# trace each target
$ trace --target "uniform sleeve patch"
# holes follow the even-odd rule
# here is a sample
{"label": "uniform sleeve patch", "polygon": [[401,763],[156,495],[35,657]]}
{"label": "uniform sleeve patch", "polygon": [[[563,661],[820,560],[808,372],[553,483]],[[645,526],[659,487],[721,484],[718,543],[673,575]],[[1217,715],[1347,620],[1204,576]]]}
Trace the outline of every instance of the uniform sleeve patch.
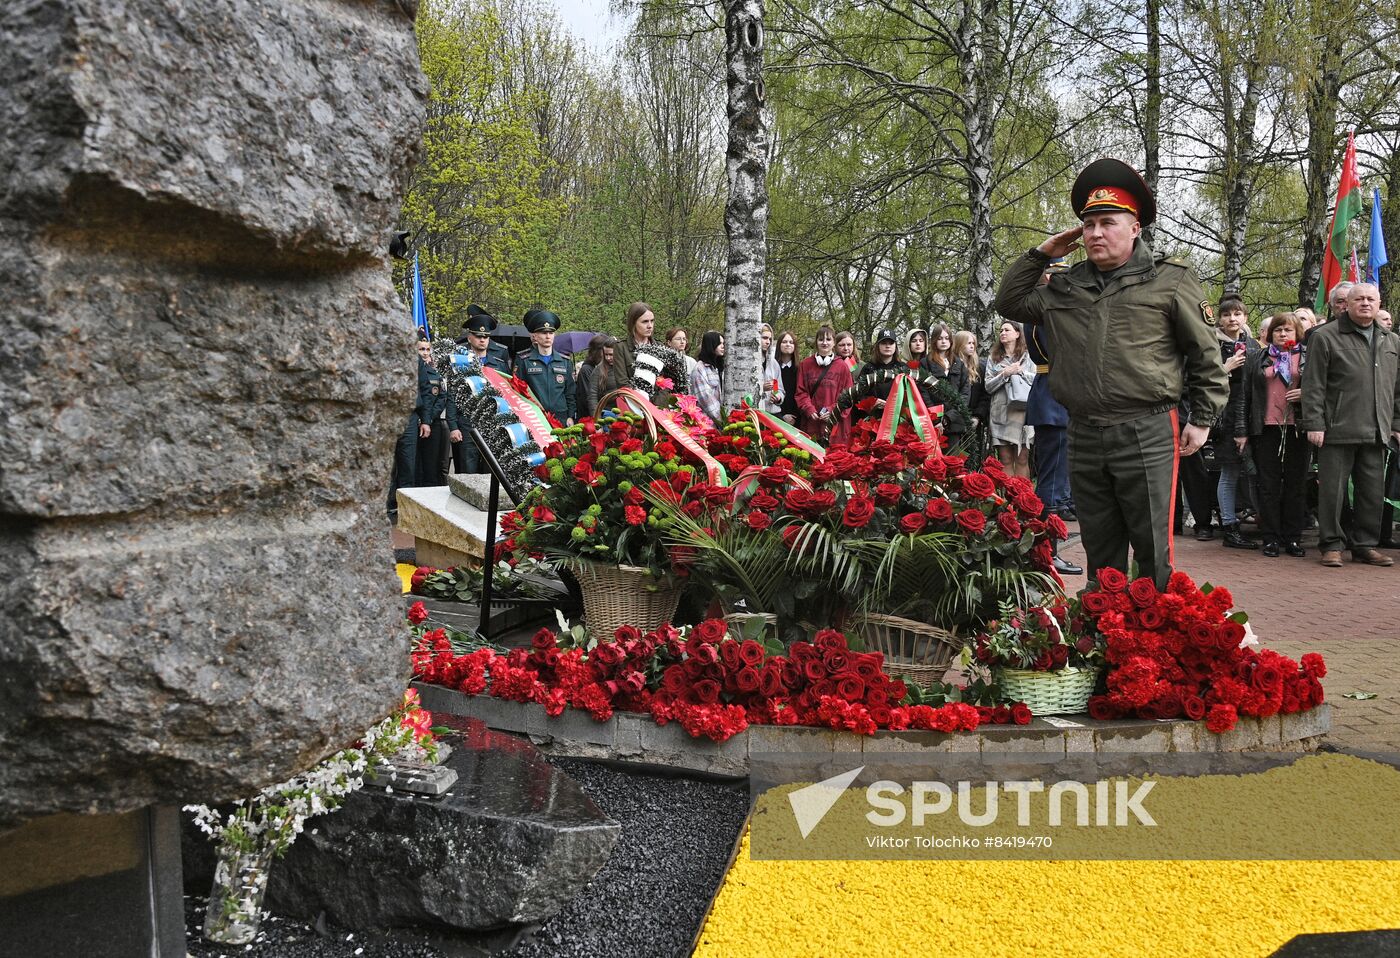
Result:
{"label": "uniform sleeve patch", "polygon": [[1200,308],[1203,321],[1208,325],[1213,327],[1216,326],[1216,321],[1212,307],[1208,301],[1201,301]]}

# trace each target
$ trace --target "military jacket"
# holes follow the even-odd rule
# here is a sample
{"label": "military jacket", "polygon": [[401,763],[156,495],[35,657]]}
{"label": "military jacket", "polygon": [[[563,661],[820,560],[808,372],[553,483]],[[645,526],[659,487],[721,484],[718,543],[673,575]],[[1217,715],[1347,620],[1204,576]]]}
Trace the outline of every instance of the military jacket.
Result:
{"label": "military jacket", "polygon": [[1400,429],[1400,337],[1374,324],[1370,341],[1359,327],[1344,314],[1340,318],[1311,330],[1308,340],[1308,361],[1302,372],[1302,428],[1306,431],[1324,431],[1326,443],[1385,443],[1392,432]]}
{"label": "military jacket", "polygon": [[576,418],[576,397],[571,365],[568,358],[558,353],[543,357],[534,348],[517,353],[516,372],[528,385],[543,409],[551,413],[562,422]]}
{"label": "military jacket", "polygon": [[1049,373],[1049,390],[1075,420],[1099,426],[1125,423],[1176,407],[1185,389],[1194,425],[1211,426],[1225,409],[1229,383],[1219,359],[1215,320],[1198,278],[1186,263],[1157,256],[1139,238],[1128,261],[1106,278],[1087,260],[1053,276],[1047,286],[1037,286],[1049,258],[1035,248],[1014,262],[1003,278],[994,305],[1000,315],[1016,322],[1045,325],[1050,353],[1055,357]]}
{"label": "military jacket", "polygon": [[451,401],[444,378],[435,368],[420,358],[418,373],[418,396],[411,428],[415,428],[421,424],[433,425],[445,412],[449,431],[458,429],[455,405]]}

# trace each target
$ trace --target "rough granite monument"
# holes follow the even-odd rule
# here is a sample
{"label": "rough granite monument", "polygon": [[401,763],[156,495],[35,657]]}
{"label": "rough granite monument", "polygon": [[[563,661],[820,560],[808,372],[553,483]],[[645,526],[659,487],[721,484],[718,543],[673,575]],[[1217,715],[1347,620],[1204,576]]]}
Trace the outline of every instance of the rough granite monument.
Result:
{"label": "rough granite monument", "polygon": [[[412,328],[390,282],[386,248],[408,173],[417,158],[426,97],[408,0],[186,0],[14,0],[0,11],[0,366],[0,861],[0,934],[8,947],[62,947],[25,937],[39,920],[82,921],[72,902],[100,895],[110,929],[123,894],[91,886],[130,872],[156,877],[181,801],[225,801],[286,777],[347,741],[389,710],[402,691],[408,670],[393,573],[378,559],[385,534],[380,509],[393,440],[413,394]],[[165,940],[162,922],[133,915],[132,935]],[[133,953],[115,931],[85,955]]]}

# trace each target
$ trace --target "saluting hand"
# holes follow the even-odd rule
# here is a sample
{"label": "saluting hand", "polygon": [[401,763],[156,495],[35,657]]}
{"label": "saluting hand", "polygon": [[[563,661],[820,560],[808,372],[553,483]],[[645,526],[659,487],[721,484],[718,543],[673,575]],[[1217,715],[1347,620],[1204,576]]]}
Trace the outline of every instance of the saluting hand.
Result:
{"label": "saluting hand", "polygon": [[1083,232],[1083,225],[1057,233],[1038,247],[1039,251],[1052,258],[1063,257],[1080,248],[1079,240]]}

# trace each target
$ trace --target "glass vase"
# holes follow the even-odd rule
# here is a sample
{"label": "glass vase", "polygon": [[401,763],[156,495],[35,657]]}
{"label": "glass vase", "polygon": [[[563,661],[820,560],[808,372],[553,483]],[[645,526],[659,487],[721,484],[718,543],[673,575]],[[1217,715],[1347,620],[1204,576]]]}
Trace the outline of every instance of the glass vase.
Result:
{"label": "glass vase", "polygon": [[273,855],[272,849],[247,851],[226,847],[219,850],[212,888],[207,904],[203,935],[206,940],[231,945],[244,945],[252,943],[258,933]]}

